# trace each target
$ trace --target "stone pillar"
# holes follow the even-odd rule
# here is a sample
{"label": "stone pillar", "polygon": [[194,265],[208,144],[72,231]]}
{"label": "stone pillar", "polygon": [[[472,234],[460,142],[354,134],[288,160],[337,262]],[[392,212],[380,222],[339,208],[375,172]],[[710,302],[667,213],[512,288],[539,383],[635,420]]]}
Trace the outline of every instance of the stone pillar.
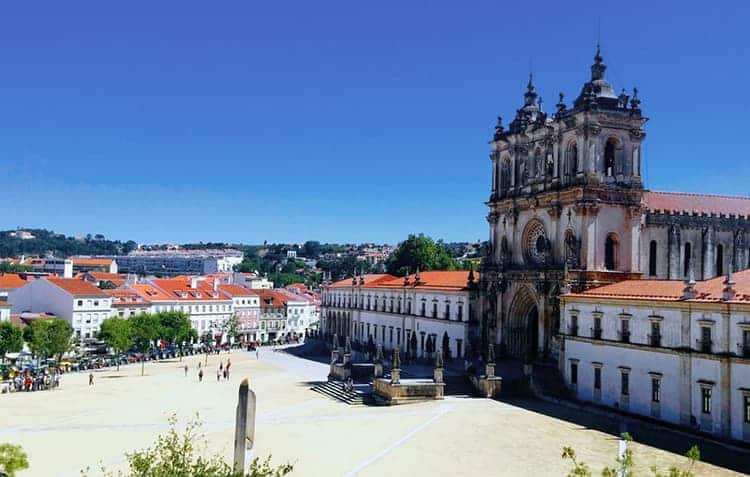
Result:
{"label": "stone pillar", "polygon": [[391,375],[391,384],[400,384],[400,353],[397,347],[393,352],[392,364]]}
{"label": "stone pillar", "polygon": [[383,355],[382,344],[378,344],[376,354],[374,361],[374,366],[373,375],[375,379],[379,378],[383,376]]}
{"label": "stone pillar", "polygon": [[630,250],[630,264],[629,271],[634,272],[641,272],[640,255],[640,234],[642,217],[640,211],[636,208],[630,208],[627,212],[627,218],[629,219],[630,233],[630,241],[631,245]]}
{"label": "stone pillar", "polygon": [[669,227],[668,238],[668,275],[669,279],[675,280],[681,278],[680,269],[681,236],[680,227],[677,225],[673,225]]}
{"label": "stone pillar", "polygon": [[705,280],[712,278],[715,274],[715,232],[712,227],[708,227],[702,230],[702,239],[703,262],[702,279]]}
{"label": "stone pillar", "polygon": [[[679,358],[680,367],[679,368],[679,396],[680,424],[686,426],[691,426],[692,406],[692,376],[691,355],[687,353],[680,353]],[[689,311],[682,311],[681,328],[681,346],[688,348],[692,346],[691,339],[691,317]]]}

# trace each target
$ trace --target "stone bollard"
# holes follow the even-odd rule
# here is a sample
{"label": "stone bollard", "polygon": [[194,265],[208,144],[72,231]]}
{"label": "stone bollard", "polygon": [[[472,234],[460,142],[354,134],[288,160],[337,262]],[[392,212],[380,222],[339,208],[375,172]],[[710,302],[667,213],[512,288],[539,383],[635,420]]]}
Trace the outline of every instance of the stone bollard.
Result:
{"label": "stone bollard", "polygon": [[494,377],[495,375],[495,364],[494,362],[492,363],[487,363],[486,366],[485,373],[487,378]]}
{"label": "stone bollard", "polygon": [[396,368],[395,368],[391,370],[391,384],[399,384],[400,382],[400,369]]}
{"label": "stone bollard", "polygon": [[433,371],[433,378],[435,383],[443,383],[443,369],[441,368],[435,368]]}

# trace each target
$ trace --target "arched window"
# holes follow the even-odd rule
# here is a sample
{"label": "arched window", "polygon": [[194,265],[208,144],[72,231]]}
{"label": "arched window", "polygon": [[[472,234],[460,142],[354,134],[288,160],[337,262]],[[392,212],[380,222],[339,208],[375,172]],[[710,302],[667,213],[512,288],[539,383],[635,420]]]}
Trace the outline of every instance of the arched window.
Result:
{"label": "arched window", "polygon": [[691,255],[692,257],[691,248],[691,243],[686,242],[684,246],[684,258],[683,262],[684,268],[683,273],[686,278],[688,276],[691,268]]}
{"label": "arched window", "polygon": [[716,247],[716,276],[720,276],[724,274],[724,249],[722,244],[718,244]]}
{"label": "arched window", "polygon": [[565,174],[568,179],[575,177],[578,167],[578,151],[576,142],[572,142],[568,148]]}
{"label": "arched window", "polygon": [[614,176],[615,172],[615,155],[617,144],[617,140],[614,138],[610,138],[606,141],[604,154],[605,162],[605,166],[604,171],[606,176]]}
{"label": "arched window", "polygon": [[500,190],[505,191],[509,189],[511,184],[510,185],[510,180],[511,164],[510,159],[506,157],[501,163],[500,178]]}
{"label": "arched window", "polygon": [[657,276],[657,243],[655,240],[651,240],[649,247],[649,276]]}
{"label": "arched window", "polygon": [[533,170],[532,170],[530,175],[535,177],[538,176],[543,175],[544,167],[543,163],[544,159],[541,149],[537,147],[534,152]]}
{"label": "arched window", "polygon": [[618,239],[615,233],[610,233],[607,237],[605,243],[605,268],[608,270],[614,270],[617,268],[618,254]]}

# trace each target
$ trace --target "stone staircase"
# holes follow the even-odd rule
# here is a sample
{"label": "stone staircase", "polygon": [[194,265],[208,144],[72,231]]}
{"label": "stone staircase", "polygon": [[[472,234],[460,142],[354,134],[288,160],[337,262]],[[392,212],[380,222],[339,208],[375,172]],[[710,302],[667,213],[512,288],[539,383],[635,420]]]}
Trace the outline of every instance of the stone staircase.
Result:
{"label": "stone staircase", "polygon": [[349,405],[358,406],[365,405],[365,401],[368,396],[362,389],[357,389],[357,385],[352,392],[345,392],[342,388],[342,383],[338,381],[329,381],[327,382],[319,383],[312,387],[311,390],[332,399]]}

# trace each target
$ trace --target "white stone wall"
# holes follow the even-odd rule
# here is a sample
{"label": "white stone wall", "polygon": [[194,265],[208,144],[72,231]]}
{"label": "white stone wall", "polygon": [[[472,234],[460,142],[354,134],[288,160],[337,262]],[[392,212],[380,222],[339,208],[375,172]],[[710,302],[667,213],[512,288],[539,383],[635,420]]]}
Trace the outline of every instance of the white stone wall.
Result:
{"label": "white stone wall", "polygon": [[[579,399],[625,409],[638,414],[655,417],[676,424],[695,426],[704,431],[727,437],[750,441],[750,426],[745,422],[744,395],[750,391],[750,359],[727,357],[727,353],[740,353],[736,343],[742,341],[742,331],[750,326],[750,311],[744,307],[728,311],[724,304],[706,304],[689,307],[679,303],[670,303],[603,300],[597,304],[583,299],[565,298],[560,332],[566,334],[564,351],[560,364],[565,381]],[[712,330],[712,353],[701,353],[701,326],[709,326]],[[660,323],[661,346],[650,346],[651,323],[655,320]],[[711,413],[702,413],[702,388],[711,388]],[[627,317],[631,334],[629,343],[622,343],[620,333],[622,317]],[[651,379],[660,378],[660,404],[653,404]],[[591,330],[595,316],[601,316],[602,339],[594,339]],[[621,374],[624,369],[629,375],[629,396],[625,399],[621,393]],[[600,394],[594,391],[594,369],[597,365],[601,368],[602,378]],[[571,380],[571,363],[578,364],[578,382],[574,385]],[[571,336],[572,316],[578,316],[578,336]],[[685,352],[684,348],[692,348],[693,352]]]}

